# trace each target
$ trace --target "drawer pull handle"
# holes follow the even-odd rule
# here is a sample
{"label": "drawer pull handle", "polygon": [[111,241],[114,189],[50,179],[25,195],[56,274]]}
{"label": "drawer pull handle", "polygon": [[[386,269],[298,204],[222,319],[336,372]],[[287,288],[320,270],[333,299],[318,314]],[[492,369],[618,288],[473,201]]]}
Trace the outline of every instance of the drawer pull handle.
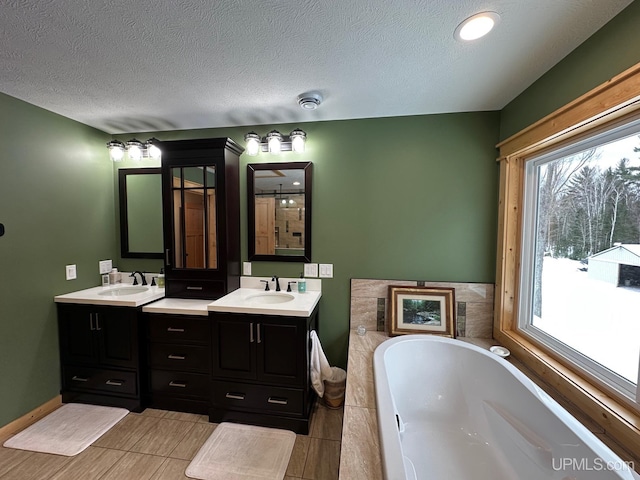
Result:
{"label": "drawer pull handle", "polygon": [[106,385],[115,386],[122,386],[124,382],[123,381],[115,380],[108,380],[104,383],[106,383]]}
{"label": "drawer pull handle", "polygon": [[184,328],[180,328],[168,327],[167,330],[169,332],[184,332],[185,330]]}
{"label": "drawer pull handle", "polygon": [[72,379],[74,381],[82,382],[86,382],[90,379],[76,376],[73,376]]}
{"label": "drawer pull handle", "polygon": [[269,397],[268,399],[268,403],[283,405],[287,405],[288,401],[289,400],[285,399],[274,397]]}
{"label": "drawer pull handle", "polygon": [[228,393],[226,393],[226,398],[238,400],[244,400],[245,398],[245,394],[232,393],[230,392]]}
{"label": "drawer pull handle", "polygon": [[169,354],[168,357],[168,359],[177,360],[185,360],[186,358],[186,356],[182,355],[177,355]]}
{"label": "drawer pull handle", "polygon": [[251,322],[250,325],[250,343],[253,343],[254,341],[253,322]]}
{"label": "drawer pull handle", "polygon": [[199,291],[203,290],[203,287],[201,286],[187,286],[186,289],[189,290],[194,290]]}
{"label": "drawer pull handle", "polygon": [[183,383],[171,381],[169,384],[170,387],[174,387],[185,388],[187,387],[187,384],[185,383]]}
{"label": "drawer pull handle", "polygon": [[256,328],[257,334],[257,343],[261,343],[262,342],[261,337],[261,325],[262,324],[258,323]]}

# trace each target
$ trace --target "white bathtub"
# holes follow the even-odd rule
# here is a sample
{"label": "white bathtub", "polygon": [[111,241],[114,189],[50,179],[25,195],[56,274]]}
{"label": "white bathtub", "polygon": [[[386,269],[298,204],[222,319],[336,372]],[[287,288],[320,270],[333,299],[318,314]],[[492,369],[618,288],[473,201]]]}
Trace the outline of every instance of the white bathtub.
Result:
{"label": "white bathtub", "polygon": [[376,349],[374,356],[374,372],[383,469],[386,480],[407,479],[444,480],[640,480],[634,471],[572,416],[510,363],[485,350],[462,341],[427,335],[408,335],[387,340]]}

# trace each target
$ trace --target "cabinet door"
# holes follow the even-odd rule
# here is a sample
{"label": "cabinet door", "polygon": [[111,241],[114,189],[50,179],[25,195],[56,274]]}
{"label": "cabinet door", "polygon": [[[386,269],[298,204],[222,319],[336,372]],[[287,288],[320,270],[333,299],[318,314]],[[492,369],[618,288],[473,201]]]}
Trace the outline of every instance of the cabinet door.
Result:
{"label": "cabinet door", "polygon": [[236,318],[230,318],[223,315],[215,315],[213,323],[213,370],[214,376],[219,377],[238,379],[256,379],[256,352],[255,348],[256,342],[255,327],[256,323]]}
{"label": "cabinet door", "polygon": [[95,324],[98,335],[99,349],[99,364],[135,368],[137,364],[138,349],[137,348],[137,313],[135,309],[121,308],[98,308],[95,314],[96,319]]}
{"label": "cabinet door", "polygon": [[258,323],[256,327],[257,370],[257,379],[262,382],[272,384],[298,386],[304,387],[305,343],[305,330],[298,320],[294,320],[290,323],[274,323],[270,321]]}
{"label": "cabinet door", "polygon": [[72,305],[59,305],[58,310],[58,315],[61,355],[63,363],[70,362],[88,364],[95,364],[98,360],[99,356],[95,336],[96,332],[93,307]]}

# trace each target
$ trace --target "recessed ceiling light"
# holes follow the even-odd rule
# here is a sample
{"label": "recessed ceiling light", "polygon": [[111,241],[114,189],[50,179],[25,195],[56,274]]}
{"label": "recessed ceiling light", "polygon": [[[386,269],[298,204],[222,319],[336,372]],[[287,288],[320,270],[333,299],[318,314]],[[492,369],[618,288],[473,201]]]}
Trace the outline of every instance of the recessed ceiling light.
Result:
{"label": "recessed ceiling light", "polygon": [[499,14],[495,12],[483,12],[474,15],[468,18],[458,25],[454,32],[454,36],[457,40],[466,41],[471,41],[482,37],[489,33],[500,20]]}

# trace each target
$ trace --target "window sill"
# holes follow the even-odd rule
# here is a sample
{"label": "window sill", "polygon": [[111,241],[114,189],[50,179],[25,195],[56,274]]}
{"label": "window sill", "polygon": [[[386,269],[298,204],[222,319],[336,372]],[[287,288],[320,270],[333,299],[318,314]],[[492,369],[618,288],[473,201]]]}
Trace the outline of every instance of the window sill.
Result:
{"label": "window sill", "polygon": [[599,426],[616,442],[623,446],[635,457],[640,458],[640,415],[596,386],[584,379],[555,358],[542,348],[517,332],[496,329],[494,336],[501,344],[510,349],[513,355],[528,368],[541,378],[546,383],[570,401]]}

